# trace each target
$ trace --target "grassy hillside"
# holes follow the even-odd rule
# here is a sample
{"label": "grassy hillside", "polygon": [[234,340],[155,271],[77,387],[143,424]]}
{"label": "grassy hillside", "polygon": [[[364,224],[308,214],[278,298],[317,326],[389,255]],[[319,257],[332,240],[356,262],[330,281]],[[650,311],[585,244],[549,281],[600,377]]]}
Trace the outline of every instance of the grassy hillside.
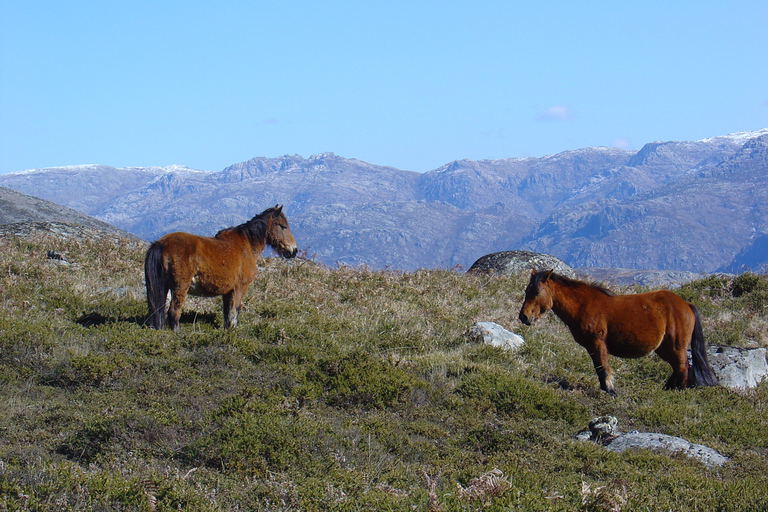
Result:
{"label": "grassy hillside", "polygon": [[[630,361],[613,359],[618,398],[600,392],[588,357],[551,313],[530,329],[516,321],[525,282],[516,279],[470,276],[448,271],[393,273],[344,268],[329,269],[304,261],[267,260],[247,296],[237,329],[221,331],[220,300],[197,300],[187,305],[180,334],[153,331],[143,325],[145,310],[142,280],[142,245],[40,236],[33,238],[0,237],[0,510],[21,510],[553,510],[629,510],[755,510],[768,508],[768,386],[741,393],[718,388],[663,392],[670,368],[656,357]],[[768,281],[749,273],[734,280],[712,278],[688,285],[679,292],[701,308],[709,341],[740,346],[766,346]],[[694,460],[644,452],[620,454],[570,439],[594,417],[609,414],[619,417],[619,429],[661,432],[715,448],[733,461],[722,468],[708,468]],[[495,321],[525,336],[526,347],[514,354],[468,342],[464,332],[477,320]],[[49,249],[62,253],[69,265],[45,259]],[[606,485],[601,497],[587,492]]]}

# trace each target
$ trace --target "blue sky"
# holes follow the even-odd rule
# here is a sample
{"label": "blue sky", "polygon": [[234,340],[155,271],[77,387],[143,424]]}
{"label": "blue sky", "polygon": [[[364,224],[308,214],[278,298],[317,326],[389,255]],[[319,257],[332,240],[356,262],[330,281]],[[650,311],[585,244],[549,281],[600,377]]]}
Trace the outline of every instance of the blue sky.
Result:
{"label": "blue sky", "polygon": [[179,164],[213,172],[256,156],[309,155],[325,152],[407,170],[425,172],[453,160],[540,156],[588,146],[639,147],[653,140],[689,140],[768,127],[768,1],[757,1],[519,2],[497,1],[227,1],[69,1],[0,0],[0,173],[40,167],[98,163],[117,167]]}

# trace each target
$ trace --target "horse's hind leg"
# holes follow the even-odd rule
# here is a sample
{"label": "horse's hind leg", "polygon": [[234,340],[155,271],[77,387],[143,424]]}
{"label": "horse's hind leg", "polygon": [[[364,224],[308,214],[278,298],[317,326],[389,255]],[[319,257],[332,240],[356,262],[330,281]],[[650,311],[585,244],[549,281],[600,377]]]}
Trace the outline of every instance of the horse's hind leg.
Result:
{"label": "horse's hind leg", "polygon": [[656,351],[660,358],[670,364],[673,372],[665,384],[664,389],[685,389],[688,385],[688,367],[687,350],[674,350],[672,343],[665,341]]}
{"label": "horse's hind leg", "polygon": [[665,390],[678,389],[678,390],[687,388],[687,378],[685,378],[677,371],[673,371],[673,372],[665,383],[664,388]]}
{"label": "horse's hind leg", "polygon": [[187,293],[187,288],[177,287],[179,288],[172,289],[170,305],[168,311],[168,321],[169,327],[175,331],[179,331],[179,323],[182,307],[185,301]]}

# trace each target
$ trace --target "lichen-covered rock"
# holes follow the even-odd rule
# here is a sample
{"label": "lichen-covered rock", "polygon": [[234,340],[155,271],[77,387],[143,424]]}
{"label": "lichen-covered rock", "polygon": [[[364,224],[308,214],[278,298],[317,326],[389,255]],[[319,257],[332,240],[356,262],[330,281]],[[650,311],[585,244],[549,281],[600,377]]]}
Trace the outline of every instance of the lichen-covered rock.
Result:
{"label": "lichen-covered rock", "polygon": [[503,251],[485,255],[474,262],[467,272],[490,273],[502,273],[516,275],[533,270],[539,271],[552,270],[556,273],[571,278],[576,278],[576,274],[572,268],[554,256],[526,251]]}
{"label": "lichen-covered rock", "polygon": [[591,441],[605,445],[616,436],[621,434],[618,429],[618,421],[616,417],[612,416],[600,416],[594,418],[589,422],[587,430],[580,431],[573,438],[580,441]]}

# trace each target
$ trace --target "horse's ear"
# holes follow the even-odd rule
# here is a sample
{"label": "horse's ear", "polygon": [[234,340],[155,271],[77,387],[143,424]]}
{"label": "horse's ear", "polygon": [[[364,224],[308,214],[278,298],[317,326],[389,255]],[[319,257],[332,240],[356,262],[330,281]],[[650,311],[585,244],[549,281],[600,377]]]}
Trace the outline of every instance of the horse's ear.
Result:
{"label": "horse's ear", "polygon": [[276,204],[275,209],[277,214],[280,214],[282,211],[283,206],[278,204]]}
{"label": "horse's ear", "polygon": [[553,269],[546,271],[543,278],[542,277],[542,282],[546,282],[552,275],[553,273]]}

